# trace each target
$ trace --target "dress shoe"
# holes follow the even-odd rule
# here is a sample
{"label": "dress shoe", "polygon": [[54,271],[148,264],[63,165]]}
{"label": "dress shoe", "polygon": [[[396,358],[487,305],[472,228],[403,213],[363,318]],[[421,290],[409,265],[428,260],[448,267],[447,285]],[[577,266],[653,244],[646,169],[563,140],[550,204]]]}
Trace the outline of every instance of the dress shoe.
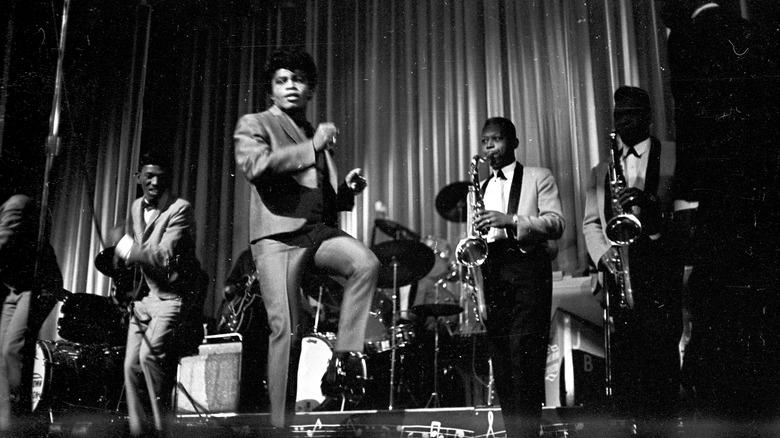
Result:
{"label": "dress shoe", "polygon": [[367,371],[364,353],[354,352],[337,352],[332,356],[328,367],[322,379],[321,388],[323,395],[330,397],[338,397],[343,396],[349,403],[358,403],[362,398],[365,393],[365,383],[367,376]]}

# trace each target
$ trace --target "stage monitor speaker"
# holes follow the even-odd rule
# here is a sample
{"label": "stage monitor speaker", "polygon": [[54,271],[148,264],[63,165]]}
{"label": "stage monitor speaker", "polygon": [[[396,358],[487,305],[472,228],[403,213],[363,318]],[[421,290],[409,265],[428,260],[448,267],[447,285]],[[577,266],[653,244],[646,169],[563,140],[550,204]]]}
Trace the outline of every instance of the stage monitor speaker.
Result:
{"label": "stage monitor speaker", "polygon": [[600,403],[605,394],[605,370],[603,340],[603,333],[601,328],[584,319],[560,309],[557,309],[552,320],[545,378],[546,398],[545,405],[549,407],[580,406]]}
{"label": "stage monitor speaker", "polygon": [[205,414],[237,412],[240,392],[241,374],[242,342],[240,334],[224,334],[218,335],[206,336],[205,342],[199,346],[199,355],[180,358],[175,393],[175,406],[178,414],[185,414],[190,413]]}

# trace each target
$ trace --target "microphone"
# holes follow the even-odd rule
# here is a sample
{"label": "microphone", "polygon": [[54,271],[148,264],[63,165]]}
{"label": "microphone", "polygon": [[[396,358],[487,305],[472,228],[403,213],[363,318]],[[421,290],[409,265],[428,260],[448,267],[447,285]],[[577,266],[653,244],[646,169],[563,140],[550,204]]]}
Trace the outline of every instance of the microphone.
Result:
{"label": "microphone", "polygon": [[359,188],[364,187],[367,185],[367,181],[365,177],[361,174],[357,173],[359,174],[356,174],[352,181],[350,182],[349,186],[353,191],[357,191]]}

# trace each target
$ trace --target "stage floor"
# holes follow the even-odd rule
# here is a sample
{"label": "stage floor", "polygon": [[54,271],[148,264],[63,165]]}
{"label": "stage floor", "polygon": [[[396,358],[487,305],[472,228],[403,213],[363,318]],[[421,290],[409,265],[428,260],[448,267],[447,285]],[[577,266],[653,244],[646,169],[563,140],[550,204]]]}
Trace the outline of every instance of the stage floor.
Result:
{"label": "stage floor", "polygon": [[[381,410],[361,410],[337,412],[313,412],[296,414],[292,425],[281,431],[270,427],[268,413],[228,413],[205,415],[178,415],[170,432],[169,438],[280,437],[291,438],[316,437],[407,438],[507,438],[499,407],[450,408]],[[114,413],[72,412],[37,417],[9,436],[29,438],[112,438],[128,436],[126,417]],[[579,407],[544,408],[541,437],[596,438],[615,438],[632,437],[636,435],[633,421],[595,414],[587,409]],[[723,438],[739,436],[767,438],[780,436],[780,423],[764,424],[728,424],[720,422],[681,420],[672,434],[675,438]]]}
{"label": "stage floor", "polygon": [[[281,432],[270,427],[268,414],[262,413],[253,414],[231,413],[204,415],[178,415],[171,433],[172,438],[242,437],[370,437],[437,438],[506,437],[499,407],[465,408],[452,408],[342,411],[297,413],[292,425]],[[589,414],[581,408],[545,408],[543,414],[542,437],[560,437],[601,438],[630,436],[633,422],[625,420],[600,418]],[[92,413],[59,413],[48,419],[39,418],[37,426],[29,428],[25,436],[112,438],[127,435],[127,419],[120,415]]]}

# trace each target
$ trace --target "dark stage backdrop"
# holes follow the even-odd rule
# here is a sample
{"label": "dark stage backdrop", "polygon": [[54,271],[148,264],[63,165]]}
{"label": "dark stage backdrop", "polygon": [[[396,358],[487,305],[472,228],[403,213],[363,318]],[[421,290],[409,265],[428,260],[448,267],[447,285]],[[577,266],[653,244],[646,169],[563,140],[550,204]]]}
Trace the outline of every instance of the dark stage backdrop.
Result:
{"label": "dark stage backdrop", "polygon": [[[456,0],[452,1],[382,0],[291,0],[274,2],[258,0],[142,1],[137,4],[108,6],[100,0],[78,0],[71,9],[67,42],[62,152],[55,159],[51,196],[52,238],[68,291],[109,295],[111,280],[94,270],[93,259],[104,247],[104,231],[125,220],[132,200],[139,195],[133,175],[140,150],[154,149],[169,152],[175,161],[174,190],[195,204],[198,254],[212,281],[206,313],[214,316],[222,300],[221,288],[236,256],[247,247],[249,186],[235,171],[232,150],[233,125],[243,113],[263,111],[268,103],[261,84],[265,57],[279,45],[302,46],[314,55],[321,72],[309,117],[312,122],[333,121],[342,130],[336,158],[342,172],[362,166],[370,186],[358,200],[355,210],[342,216],[343,229],[368,244],[379,201],[388,206],[388,218],[422,234],[447,240],[453,247],[466,232],[465,225],[446,221],[434,209],[437,194],[448,184],[467,179],[468,161],[478,150],[481,127],[487,116],[507,116],[516,123],[521,141],[516,158],[525,165],[550,167],[558,182],[567,222],[555,268],[578,276],[588,267],[581,229],[585,185],[591,167],[603,159],[611,126],[612,92],[622,84],[639,86],[649,90],[654,106],[654,135],[673,141],[672,108],[665,54],[666,32],[655,1],[605,0],[566,1]],[[61,3],[50,12],[59,24]],[[54,38],[56,26],[48,24],[48,38]]]}

